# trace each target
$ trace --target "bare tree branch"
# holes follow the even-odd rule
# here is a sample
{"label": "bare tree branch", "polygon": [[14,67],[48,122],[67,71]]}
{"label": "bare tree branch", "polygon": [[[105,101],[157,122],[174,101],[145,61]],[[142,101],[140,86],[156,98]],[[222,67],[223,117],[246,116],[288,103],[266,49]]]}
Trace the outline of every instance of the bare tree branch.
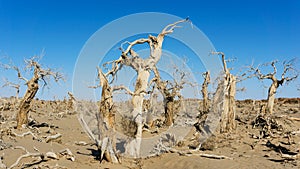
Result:
{"label": "bare tree branch", "polygon": [[123,85],[119,86],[114,86],[112,89],[112,91],[123,90],[128,94],[132,96],[134,95],[134,91],[133,93],[130,89]]}
{"label": "bare tree branch", "polygon": [[162,31],[159,35],[160,36],[164,36],[168,34],[173,33],[174,29],[180,27],[178,26],[177,25],[184,22],[190,22],[189,18],[185,18],[187,19],[180,20],[171,24],[167,25]]}
{"label": "bare tree branch", "polygon": [[221,55],[222,56],[222,60],[224,71],[226,74],[229,73],[229,70],[228,70],[225,58],[225,54],[222,52],[216,52],[212,51],[211,54],[214,55]]}

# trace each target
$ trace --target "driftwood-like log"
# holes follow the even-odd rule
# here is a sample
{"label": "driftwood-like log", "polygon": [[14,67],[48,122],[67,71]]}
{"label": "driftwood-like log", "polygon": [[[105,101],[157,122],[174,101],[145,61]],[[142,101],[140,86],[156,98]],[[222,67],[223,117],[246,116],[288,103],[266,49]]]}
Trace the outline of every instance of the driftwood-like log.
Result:
{"label": "driftwood-like log", "polygon": [[298,154],[294,155],[284,154],[281,152],[280,151],[281,158],[289,160],[295,160],[300,159],[300,155]]}
{"label": "driftwood-like log", "polygon": [[48,136],[45,138],[45,142],[48,143],[48,142],[56,140],[62,137],[62,134],[58,133],[54,135]]}
{"label": "driftwood-like log", "polygon": [[198,155],[201,157],[209,158],[218,159],[226,159],[233,160],[233,158],[222,155],[207,154],[202,153],[200,154],[195,154]]}

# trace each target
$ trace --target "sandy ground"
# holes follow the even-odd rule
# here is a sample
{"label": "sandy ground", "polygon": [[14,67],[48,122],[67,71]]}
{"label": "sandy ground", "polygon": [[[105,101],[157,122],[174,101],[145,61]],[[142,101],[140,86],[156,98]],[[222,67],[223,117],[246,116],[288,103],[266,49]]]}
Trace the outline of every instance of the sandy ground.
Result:
{"label": "sandy ground", "polygon": [[[272,130],[273,135],[260,138],[262,130],[260,127],[253,128],[253,121],[255,121],[259,107],[258,102],[253,104],[252,100],[237,102],[237,129],[233,132],[229,134],[219,134],[210,138],[202,145],[201,150],[191,151],[188,147],[193,144],[192,138],[197,129],[192,129],[191,133],[184,140],[181,144],[173,148],[182,150],[181,153],[174,153],[170,152],[162,154],[158,156],[142,159],[133,159],[121,157],[121,164],[113,164],[103,161],[102,163],[98,160],[99,154],[97,148],[84,131],[78,121],[77,115],[64,110],[63,105],[54,102],[44,101],[35,101],[33,111],[30,115],[35,121],[30,128],[20,130],[14,129],[16,112],[11,104],[6,108],[2,107],[0,114],[1,129],[0,146],[0,168],[9,167],[15,163],[19,157],[28,153],[39,154],[43,154],[45,158],[35,157],[30,157],[21,159],[15,168],[68,168],[73,169],[78,168],[82,169],[101,168],[110,168],[114,169],[131,168],[162,168],[166,169],[199,168],[209,169],[220,168],[244,169],[249,168],[300,168],[300,162],[299,154],[300,148],[300,120],[300,99],[280,99],[276,101],[274,118],[276,123]],[[229,157],[224,159],[215,159],[199,156],[205,154],[224,156]],[[60,138],[48,141],[46,136],[52,136],[57,134],[61,134]],[[56,154],[58,158],[48,158],[46,152],[52,152]],[[281,153],[290,155],[294,155],[295,159],[284,158]],[[68,148],[72,154],[67,155],[59,152]],[[0,105],[5,105],[8,101],[2,100]],[[29,131],[33,133],[23,136],[21,135]],[[146,131],[145,136],[150,135]]]}

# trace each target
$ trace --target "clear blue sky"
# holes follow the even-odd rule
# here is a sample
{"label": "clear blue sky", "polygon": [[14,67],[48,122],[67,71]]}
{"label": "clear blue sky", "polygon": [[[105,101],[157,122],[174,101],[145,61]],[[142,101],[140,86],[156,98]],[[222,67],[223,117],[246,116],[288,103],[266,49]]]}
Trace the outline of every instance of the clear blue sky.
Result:
{"label": "clear blue sky", "polygon": [[[173,14],[184,18],[189,16],[193,23],[204,32],[214,45],[217,50],[226,53],[228,57],[235,57],[238,59],[232,66],[239,67],[243,65],[250,64],[253,60],[255,64],[267,62],[275,59],[282,60],[294,58],[300,58],[299,54],[300,44],[300,1],[296,0],[271,0],[265,1],[261,0],[229,1],[215,0],[209,1],[191,0],[171,1],[152,0],[150,1],[139,0],[121,1],[66,1],[50,0],[46,1],[36,0],[16,1],[18,0],[0,0],[0,55],[8,55],[17,64],[21,64],[23,59],[39,53],[45,48],[46,55],[41,62],[52,67],[61,68],[68,78],[68,82],[58,87],[52,84],[54,90],[45,91],[44,95],[54,95],[59,92],[58,96],[62,97],[67,91],[71,91],[72,72],[78,55],[81,49],[90,36],[100,28],[111,21],[118,18],[129,14],[141,12],[161,12]],[[267,89],[263,89],[261,83],[253,79],[253,80],[242,83],[247,89],[246,92],[238,94],[239,98],[266,98]],[[287,86],[281,88],[278,92],[278,96],[285,97],[299,97],[300,93],[296,90],[296,86],[300,84],[299,78],[297,81]],[[0,89],[0,96],[5,96],[14,90],[5,88],[7,89]],[[1,70],[0,78],[9,75],[8,79],[12,79],[11,74],[4,74]],[[43,98],[42,94],[39,92],[39,97]],[[300,69],[299,62],[296,66]],[[268,85],[267,81],[263,84]]]}

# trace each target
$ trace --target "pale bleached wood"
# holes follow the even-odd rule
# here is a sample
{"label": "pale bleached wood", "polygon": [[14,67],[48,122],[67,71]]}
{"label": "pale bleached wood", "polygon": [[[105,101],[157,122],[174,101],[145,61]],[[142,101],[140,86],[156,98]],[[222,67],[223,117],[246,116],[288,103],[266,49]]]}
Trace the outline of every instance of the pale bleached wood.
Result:
{"label": "pale bleached wood", "polygon": [[[273,72],[271,73],[265,74],[261,73],[260,66],[262,65],[260,65],[256,68],[252,67],[254,66],[249,66],[250,70],[252,70],[255,77],[256,76],[259,80],[270,79],[272,82],[268,90],[267,104],[266,108],[266,112],[262,112],[268,114],[272,114],[273,112],[275,97],[276,93],[278,88],[285,83],[295,80],[298,76],[299,75],[295,68],[294,64],[294,60],[290,60],[292,61],[284,62],[283,63],[283,67],[284,65],[283,72],[280,79],[276,78],[277,72],[277,70],[276,65],[277,61],[272,61],[271,63],[267,63],[263,65],[266,66],[271,65],[272,69],[273,67]],[[286,77],[286,74],[289,72],[293,73],[295,74],[288,76],[290,77]]]}
{"label": "pale bleached wood", "polygon": [[220,87],[224,89],[224,97],[221,110],[220,132],[222,133],[229,132],[235,129],[236,128],[235,115],[236,117],[235,107],[236,83],[236,77],[230,73],[229,68],[228,70],[225,58],[225,54],[222,52],[212,52],[212,54],[214,54],[221,55],[222,59],[223,66],[224,72],[224,76],[220,81],[219,83]]}

